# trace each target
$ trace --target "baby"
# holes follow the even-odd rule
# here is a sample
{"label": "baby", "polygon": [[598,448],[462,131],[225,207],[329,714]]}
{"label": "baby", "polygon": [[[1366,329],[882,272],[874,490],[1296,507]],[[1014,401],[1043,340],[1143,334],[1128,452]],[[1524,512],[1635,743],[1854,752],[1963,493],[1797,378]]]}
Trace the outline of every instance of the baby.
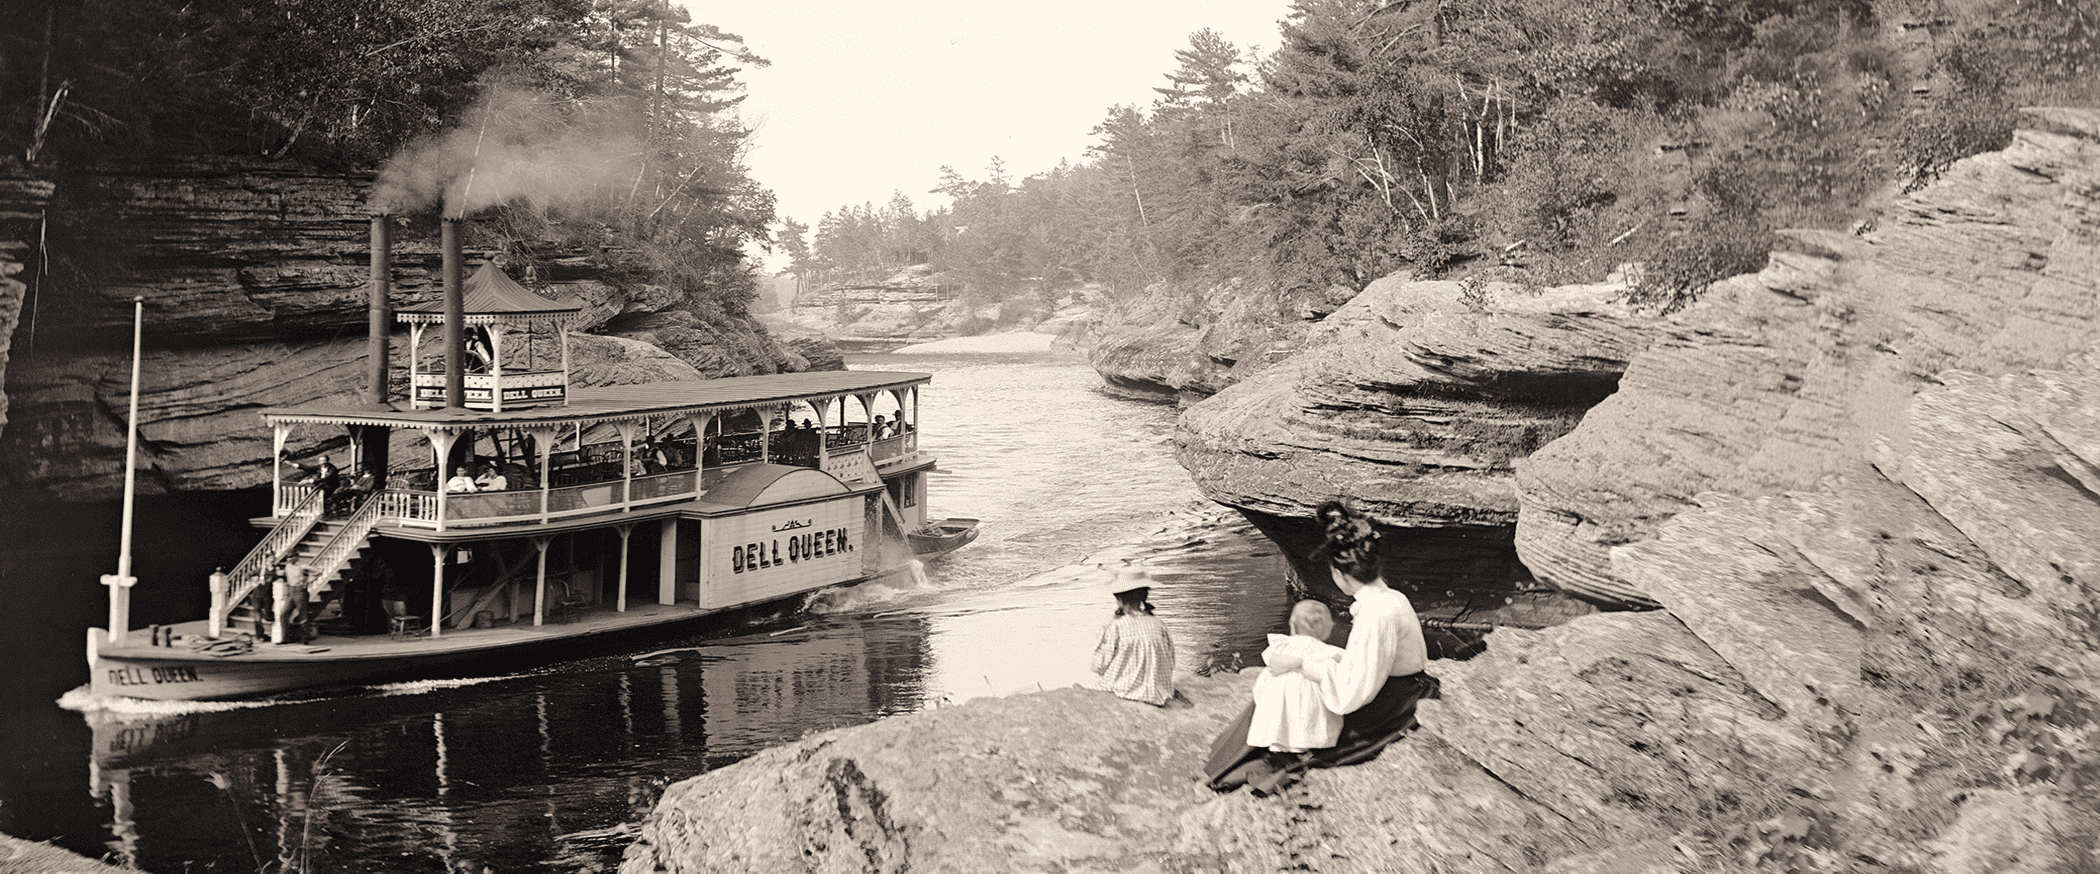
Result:
{"label": "baby", "polygon": [[[1267,718],[1257,718],[1250,727],[1246,744],[1276,752],[1295,753],[1335,746],[1344,717],[1324,708],[1318,683],[1301,670],[1277,675],[1265,670],[1256,680],[1254,688],[1255,713]],[[1289,622],[1291,636],[1268,634],[1269,645],[1262,655],[1266,663],[1285,653],[1307,662],[1339,660],[1345,651],[1324,641],[1335,625],[1327,606],[1316,600],[1301,600],[1293,607]],[[1284,714],[1298,714],[1296,721],[1285,719]]]}

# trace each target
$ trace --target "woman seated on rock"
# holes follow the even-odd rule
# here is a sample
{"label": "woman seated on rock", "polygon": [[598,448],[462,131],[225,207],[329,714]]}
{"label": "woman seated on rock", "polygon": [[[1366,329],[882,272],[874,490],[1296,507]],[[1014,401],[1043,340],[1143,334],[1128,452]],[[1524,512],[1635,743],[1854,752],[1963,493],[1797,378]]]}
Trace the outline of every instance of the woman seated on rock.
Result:
{"label": "woman seated on rock", "polygon": [[1290,783],[1303,768],[1354,764],[1368,759],[1413,728],[1416,703],[1438,691],[1435,679],[1425,674],[1426,646],[1420,625],[1408,598],[1385,585],[1378,567],[1375,532],[1369,520],[1334,500],[1319,507],[1315,515],[1326,531],[1320,551],[1340,592],[1352,598],[1352,627],[1341,659],[1309,661],[1281,653],[1267,667],[1274,673],[1300,672],[1320,685],[1322,705],[1344,718],[1336,745],[1297,756],[1249,745],[1249,728],[1257,724],[1289,724],[1312,719],[1309,714],[1259,712],[1275,706],[1288,710],[1303,706],[1286,697],[1254,703],[1217,738],[1205,770],[1210,787],[1225,792],[1245,782],[1259,794],[1274,793]]}

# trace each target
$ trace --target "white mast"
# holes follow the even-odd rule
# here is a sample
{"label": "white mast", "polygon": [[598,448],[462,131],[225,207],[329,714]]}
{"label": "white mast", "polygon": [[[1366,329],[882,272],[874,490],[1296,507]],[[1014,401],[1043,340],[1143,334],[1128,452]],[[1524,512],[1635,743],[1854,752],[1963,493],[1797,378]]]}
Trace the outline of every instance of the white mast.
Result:
{"label": "white mast", "polygon": [[129,626],[129,592],[138,580],[132,575],[132,538],[135,492],[136,457],[138,438],[138,411],[140,384],[140,363],[142,347],[143,296],[134,297],[134,341],[133,346],[120,554],[116,574],[101,577],[102,583],[110,588],[109,617],[109,642],[111,646],[124,646]]}

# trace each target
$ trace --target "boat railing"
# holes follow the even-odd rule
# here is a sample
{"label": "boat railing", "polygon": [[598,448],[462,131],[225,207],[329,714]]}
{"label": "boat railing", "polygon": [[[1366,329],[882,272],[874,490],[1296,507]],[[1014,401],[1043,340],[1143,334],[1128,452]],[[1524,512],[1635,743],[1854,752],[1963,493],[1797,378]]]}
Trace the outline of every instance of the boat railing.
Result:
{"label": "boat railing", "polygon": [[437,496],[435,492],[394,489],[387,489],[376,496],[375,502],[379,504],[378,512],[381,518],[393,520],[416,521],[426,521],[434,524],[437,517]]}
{"label": "boat railing", "polygon": [[284,512],[281,520],[228,574],[228,596],[220,603],[215,596],[210,618],[210,632],[214,637],[224,625],[234,606],[243,602],[256,588],[269,582],[278,563],[294,551],[321,518],[323,509],[322,495],[318,489],[307,489],[304,495]]}
{"label": "boat railing", "polygon": [[316,486],[303,482],[284,482],[277,485],[272,512],[273,516],[282,516],[319,490]]}
{"label": "boat railing", "polygon": [[878,439],[869,444],[869,454],[877,462],[902,456],[906,451],[905,445],[906,437],[898,435]]}
{"label": "boat railing", "polygon": [[[664,501],[694,498],[699,492],[694,470],[686,469],[651,475],[557,487],[544,491],[532,489],[445,494],[442,528],[473,527],[541,521],[615,511]],[[389,490],[379,495],[376,523],[387,522],[413,527],[440,528],[439,498],[435,492]]]}
{"label": "boat railing", "polygon": [[307,565],[308,575],[306,582],[309,587],[332,577],[362,548],[369,534],[380,519],[384,504],[381,494],[366,500],[344,522],[344,526],[336,532]]}

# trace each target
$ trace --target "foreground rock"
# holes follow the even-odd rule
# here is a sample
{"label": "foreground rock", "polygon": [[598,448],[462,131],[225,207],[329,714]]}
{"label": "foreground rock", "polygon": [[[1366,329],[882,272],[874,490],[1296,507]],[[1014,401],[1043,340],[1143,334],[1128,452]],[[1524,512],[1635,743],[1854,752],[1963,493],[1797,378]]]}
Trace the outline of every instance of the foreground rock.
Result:
{"label": "foreground rock", "polygon": [[[2093,215],[2091,191],[2100,166],[2093,113],[2057,110],[2041,116],[2056,132],[2024,131],[2008,150],[1961,162],[1941,182],[1884,210],[1878,229],[1861,236],[1800,234],[1799,253],[1776,254],[1765,272],[1720,283],[1673,321],[1667,334],[1629,366],[1618,393],[1591,411],[1581,427],[1518,465],[1522,508],[1516,543],[1523,560],[1544,580],[1603,599],[1652,604],[1653,598],[1613,568],[1612,548],[1653,538],[1660,525],[1708,491],[1755,497],[1814,487],[1830,475],[1853,471],[1885,442],[1901,455],[1916,398],[1953,370],[1992,377],[2057,366],[2092,343],[2100,324],[2100,223]],[[2057,452],[2050,440],[2036,439],[2035,451]]]}
{"label": "foreground rock", "polygon": [[29,841],[0,834],[0,874],[113,874],[137,869],[105,864],[48,844]]}
{"label": "foreground rock", "polygon": [[1317,504],[1345,494],[1383,523],[1402,527],[1509,526],[1517,516],[1512,463],[1573,428],[1587,410],[1614,390],[1628,359],[1648,341],[1652,322],[1619,302],[1625,287],[1613,284],[1533,290],[1514,285],[1416,282],[1404,275],[1377,281],[1312,329],[1298,353],[1188,408],[1177,428],[1178,457],[1208,498],[1227,505],[1275,516],[1309,518]]}

